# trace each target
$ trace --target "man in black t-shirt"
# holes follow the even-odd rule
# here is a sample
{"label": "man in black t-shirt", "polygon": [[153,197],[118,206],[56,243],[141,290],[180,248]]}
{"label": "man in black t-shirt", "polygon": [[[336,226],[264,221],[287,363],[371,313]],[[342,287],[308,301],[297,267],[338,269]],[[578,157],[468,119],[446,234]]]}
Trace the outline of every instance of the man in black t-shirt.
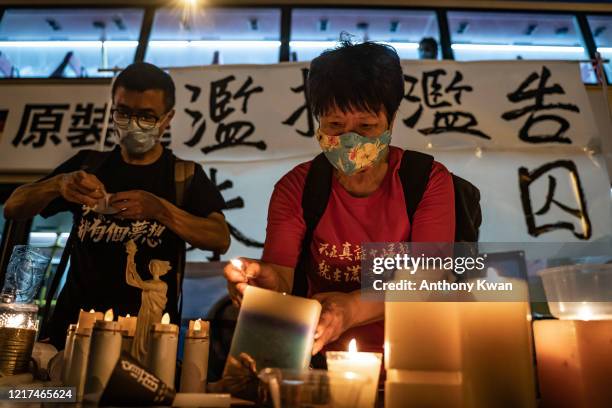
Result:
{"label": "man in black t-shirt", "polygon": [[[49,325],[48,334],[56,347],[63,347],[67,325],[77,320],[79,309],[104,311],[112,308],[116,315],[137,314],[140,306],[140,291],[125,282],[126,256],[125,243],[133,239],[138,249],[136,259],[137,269],[144,281],[151,278],[148,268],[150,259],[168,260],[174,268],[162,278],[168,285],[167,309],[174,322],[178,322],[178,294],[177,263],[184,254],[186,242],[197,248],[225,253],[230,245],[229,229],[221,212],[225,205],[223,198],[197,163],[180,209],[176,204],[175,155],[159,143],[174,114],[175,88],[170,76],[152,64],[136,63],[129,66],[117,76],[112,88],[113,102],[112,117],[119,144],[114,150],[103,154],[84,150],[69,159],[40,181],[22,186],[15,190],[4,206],[5,218],[30,218],[37,214],[47,217],[62,211],[72,211],[74,220],[73,243],[69,272]],[[95,168],[91,166],[93,155],[97,156]]]}

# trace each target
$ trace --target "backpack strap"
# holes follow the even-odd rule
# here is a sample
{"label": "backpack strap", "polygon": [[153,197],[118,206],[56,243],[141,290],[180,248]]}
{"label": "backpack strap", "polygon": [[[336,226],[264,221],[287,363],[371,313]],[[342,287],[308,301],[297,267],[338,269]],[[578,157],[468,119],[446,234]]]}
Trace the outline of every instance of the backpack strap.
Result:
{"label": "backpack strap", "polygon": [[405,150],[403,154],[402,159],[398,173],[402,184],[405,201],[406,209],[411,225],[415,213],[427,187],[434,159],[433,156],[415,151]]}
{"label": "backpack strap", "polygon": [[314,231],[324,213],[328,203],[331,192],[333,172],[332,166],[322,152],[314,158],[312,162],[305,181],[302,198],[302,208],[304,221],[306,225],[306,229],[304,237],[302,241],[302,248],[294,274],[292,294],[299,296],[307,296],[308,287],[306,273],[310,258],[309,253]]}
{"label": "backpack strap", "polygon": [[176,203],[177,207],[182,207],[184,205],[185,195],[188,190],[190,186],[195,173],[195,163],[191,161],[182,160],[177,158],[175,162],[175,181]]}
{"label": "backpack strap", "polygon": [[[174,178],[176,199],[175,203],[177,207],[182,208],[185,203],[185,197],[193,179],[195,172],[195,162],[183,160],[175,157],[175,161]],[[186,261],[186,254],[184,246],[179,252],[177,259],[176,272],[177,270],[177,290],[178,312],[178,316],[181,317],[182,313],[183,300],[182,295],[182,286]]]}
{"label": "backpack strap", "polygon": [[[61,281],[66,272],[68,263],[74,244],[76,233],[77,217],[75,216],[73,220],[73,224],[71,231],[67,240],[58,265],[49,286],[45,299],[45,304],[43,308],[41,322],[41,338],[46,337],[50,315],[52,301],[55,296]],[[91,150],[87,151],[80,169],[92,174],[96,174],[97,172],[111,155],[112,152],[108,151],[103,152]]]}

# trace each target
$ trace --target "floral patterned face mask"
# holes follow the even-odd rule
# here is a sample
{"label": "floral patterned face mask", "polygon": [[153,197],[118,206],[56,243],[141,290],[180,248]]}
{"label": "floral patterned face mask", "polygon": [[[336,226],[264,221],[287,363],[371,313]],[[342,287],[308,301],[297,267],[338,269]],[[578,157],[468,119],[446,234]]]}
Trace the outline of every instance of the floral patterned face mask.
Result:
{"label": "floral patterned face mask", "polygon": [[328,135],[317,129],[316,136],[318,141],[326,157],[335,168],[345,174],[350,176],[364,169],[374,166],[383,158],[391,140],[391,131],[387,130],[377,137],[366,137],[354,132],[349,132],[335,136]]}

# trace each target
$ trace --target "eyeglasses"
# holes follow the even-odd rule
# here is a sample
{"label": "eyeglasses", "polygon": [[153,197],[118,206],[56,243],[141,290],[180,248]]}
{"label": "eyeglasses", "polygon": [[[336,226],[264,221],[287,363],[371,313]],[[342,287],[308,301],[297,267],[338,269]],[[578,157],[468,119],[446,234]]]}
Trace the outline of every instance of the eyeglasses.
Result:
{"label": "eyeglasses", "polygon": [[154,128],[165,116],[165,114],[160,117],[159,118],[153,115],[144,113],[138,113],[134,114],[130,112],[118,109],[112,109],[111,114],[113,120],[117,126],[123,128],[127,128],[132,118],[135,118],[138,127],[143,130],[149,130]]}

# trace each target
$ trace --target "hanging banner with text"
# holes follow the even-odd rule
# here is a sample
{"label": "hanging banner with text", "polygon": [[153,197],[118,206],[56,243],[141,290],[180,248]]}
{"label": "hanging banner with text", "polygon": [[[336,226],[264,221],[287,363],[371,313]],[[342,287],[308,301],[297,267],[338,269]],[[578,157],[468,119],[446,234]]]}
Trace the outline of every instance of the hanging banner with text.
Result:
{"label": "hanging banner with text", "polygon": [[[482,240],[512,241],[537,240],[590,240],[610,234],[609,179],[601,158],[588,152],[597,146],[599,137],[585,88],[581,81],[578,63],[551,61],[497,61],[475,62],[431,61],[403,61],[405,95],[394,124],[392,145],[429,152],[453,172],[471,181],[481,189],[484,220],[481,235]],[[311,159],[320,149],[314,137],[317,124],[306,103],[304,89],[308,71],[308,63],[283,63],[272,65],[235,65],[186,68],[171,70],[177,89],[176,115],[161,141],[180,157],[202,163],[210,177],[219,185],[230,208],[226,213],[233,230],[234,242],[231,253],[257,256],[265,236],[266,209],[274,183],[296,164]],[[47,172],[83,148],[95,149],[112,147],[117,141],[111,128],[105,141],[101,140],[105,109],[109,99],[110,85],[7,84],[0,87],[0,172]]]}

